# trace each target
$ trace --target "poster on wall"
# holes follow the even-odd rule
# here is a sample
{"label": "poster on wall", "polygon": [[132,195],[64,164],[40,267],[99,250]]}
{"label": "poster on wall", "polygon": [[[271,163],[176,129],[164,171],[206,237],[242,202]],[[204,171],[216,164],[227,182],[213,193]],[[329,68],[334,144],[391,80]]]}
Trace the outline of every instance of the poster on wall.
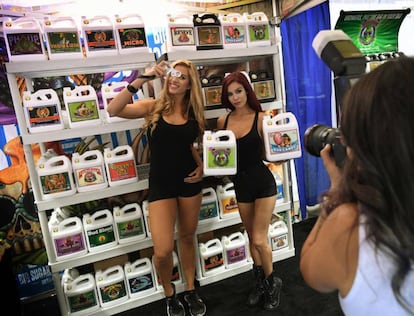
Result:
{"label": "poster on wall", "polygon": [[403,9],[399,10],[380,10],[358,11],[341,11],[335,26],[335,29],[341,29],[346,33],[361,52],[361,53],[366,55],[373,54],[377,54],[387,52],[398,52],[398,36],[401,24],[406,16],[410,13],[410,9]]}

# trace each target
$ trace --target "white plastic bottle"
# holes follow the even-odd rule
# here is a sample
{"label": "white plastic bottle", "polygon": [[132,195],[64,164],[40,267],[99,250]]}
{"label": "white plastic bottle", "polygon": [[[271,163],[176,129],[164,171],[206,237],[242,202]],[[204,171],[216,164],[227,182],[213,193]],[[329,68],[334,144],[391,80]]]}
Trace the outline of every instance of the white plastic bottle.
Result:
{"label": "white plastic bottle", "polygon": [[235,135],[231,130],[219,130],[215,132],[208,130],[204,132],[203,139],[203,159],[204,175],[234,175],[237,171],[237,149]]}
{"label": "white plastic bottle", "polygon": [[284,113],[280,113],[273,117],[267,116],[264,117],[262,122],[266,157],[267,161],[278,161],[301,157],[301,152],[300,137],[298,125],[296,118],[293,113],[289,112]]}

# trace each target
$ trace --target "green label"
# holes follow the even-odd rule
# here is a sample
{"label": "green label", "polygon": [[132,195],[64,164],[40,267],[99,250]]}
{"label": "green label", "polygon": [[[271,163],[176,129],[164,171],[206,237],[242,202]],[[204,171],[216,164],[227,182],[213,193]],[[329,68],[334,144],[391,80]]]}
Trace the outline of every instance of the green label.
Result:
{"label": "green label", "polygon": [[91,291],[68,297],[68,301],[70,309],[70,312],[73,313],[87,309],[97,305],[97,300],[95,295],[95,291],[91,290]]}
{"label": "green label", "polygon": [[142,218],[138,218],[138,219],[122,222],[117,223],[118,232],[119,234],[119,238],[122,239],[140,235],[144,234],[144,232]]}
{"label": "green label", "polygon": [[113,225],[108,225],[110,226],[107,226],[87,231],[87,235],[89,242],[91,248],[107,244],[113,242],[115,239],[114,231],[113,229]]}
{"label": "green label", "polygon": [[214,147],[209,147],[207,153],[207,168],[220,169],[235,168],[235,159],[236,155],[234,147],[227,147],[229,146],[223,147],[218,146]]}
{"label": "green label", "polygon": [[70,117],[71,122],[79,122],[95,120],[99,119],[99,109],[97,103],[95,99],[91,100],[76,102],[72,102],[68,103],[68,109]]}
{"label": "green label", "polygon": [[126,296],[125,282],[121,281],[120,282],[114,283],[107,286],[101,286],[99,290],[100,290],[102,300],[103,304],[123,297]]}
{"label": "green label", "polygon": [[48,35],[49,44],[50,48],[50,52],[54,54],[65,53],[79,53],[81,50],[79,43],[79,38],[77,32],[49,32]]}

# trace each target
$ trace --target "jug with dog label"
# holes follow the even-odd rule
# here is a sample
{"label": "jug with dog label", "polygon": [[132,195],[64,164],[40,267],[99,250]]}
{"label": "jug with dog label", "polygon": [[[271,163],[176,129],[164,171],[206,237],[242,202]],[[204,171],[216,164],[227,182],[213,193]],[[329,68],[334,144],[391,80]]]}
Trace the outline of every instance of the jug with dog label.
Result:
{"label": "jug with dog label", "polygon": [[281,113],[273,117],[268,116],[264,116],[262,124],[263,128],[266,158],[269,161],[278,161],[301,157],[301,150],[300,137],[297,120],[293,113],[289,112]]}

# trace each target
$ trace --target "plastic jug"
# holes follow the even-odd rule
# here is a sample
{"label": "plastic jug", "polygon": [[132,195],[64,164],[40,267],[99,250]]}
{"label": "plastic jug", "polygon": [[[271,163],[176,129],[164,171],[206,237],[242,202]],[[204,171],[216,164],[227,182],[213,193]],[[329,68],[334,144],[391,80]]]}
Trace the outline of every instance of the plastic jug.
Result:
{"label": "plastic jug", "polygon": [[79,192],[83,192],[96,190],[108,187],[108,185],[102,152],[99,150],[89,150],[82,154],[75,152],[72,155],[72,166],[74,174],[77,190]]}
{"label": "plastic jug", "polygon": [[71,315],[88,315],[92,312],[98,310],[100,306],[96,286],[95,279],[92,273],[89,273],[80,275],[68,283],[65,283],[63,288],[66,299],[68,310]]}
{"label": "plastic jug", "polygon": [[144,296],[149,294],[155,291],[155,283],[153,270],[151,260],[145,257],[137,260],[131,263],[127,262],[124,266],[125,275],[129,296],[132,298]]}
{"label": "plastic jug", "polygon": [[293,113],[289,112],[281,113],[273,117],[265,116],[262,123],[263,129],[266,158],[269,161],[278,161],[301,157],[301,149],[299,131],[297,120]]}
{"label": "plastic jug", "polygon": [[221,23],[222,28],[223,40],[223,49],[232,49],[245,48],[247,47],[247,43],[246,24],[244,18],[241,14],[237,13],[231,13],[223,15],[219,15],[219,19]]}
{"label": "plastic jug", "polygon": [[114,186],[137,182],[138,179],[137,174],[134,155],[131,146],[127,145],[118,146],[112,150],[108,148],[104,148],[104,159],[108,177],[108,182],[110,186]]}
{"label": "plastic jug", "polygon": [[87,57],[101,56],[116,55],[118,54],[118,45],[115,34],[113,22],[109,16],[98,16],[90,17],[82,16],[81,21],[81,28],[85,45],[85,52]]}
{"label": "plastic jug", "polygon": [[115,224],[115,230],[118,241],[121,244],[133,241],[144,239],[146,236],[144,225],[144,220],[141,208],[138,203],[132,203],[124,205],[123,207],[115,206],[113,210],[113,216]]}
{"label": "plastic jug", "polygon": [[84,85],[80,86],[77,86],[72,89],[69,87],[63,87],[63,99],[65,104],[65,108],[68,116],[69,127],[74,128],[78,127],[91,126],[95,126],[102,123],[100,116],[98,99],[96,93],[95,89],[90,85]]}
{"label": "plastic jug", "polygon": [[83,215],[83,226],[85,231],[85,235],[87,242],[88,249],[90,252],[94,252],[110,248],[118,244],[116,237],[114,227],[113,216],[111,212],[107,209],[102,209],[104,210],[99,210],[92,214],[87,213]]}
{"label": "plastic jug", "polygon": [[141,52],[145,52],[149,53],[150,51],[147,43],[147,39],[144,22],[140,14],[128,14],[123,16],[117,15],[115,16],[114,23],[115,35],[117,39],[118,44],[118,50],[120,54],[137,53]]}
{"label": "plastic jug", "polygon": [[192,16],[182,15],[168,15],[167,36],[167,51],[173,51],[186,50],[195,51],[196,47],[193,21]]}
{"label": "plastic jug", "polygon": [[55,90],[51,89],[41,89],[34,92],[24,91],[22,96],[24,109],[28,129],[30,133],[45,132],[64,129],[60,100]]}
{"label": "plastic jug", "polygon": [[[110,123],[112,122],[116,122],[125,121],[129,119],[127,119],[115,116],[111,117],[107,111],[108,104],[109,104],[114,97],[128,85],[128,81],[121,81],[119,82],[103,83],[101,87],[101,93],[103,104],[105,121]],[[132,98],[131,99],[130,103],[133,103]]]}
{"label": "plastic jug", "polygon": [[36,169],[38,177],[39,185],[41,189],[41,195],[43,200],[52,199],[72,195],[76,193],[76,187],[73,178],[71,162],[67,156],[63,155],[54,156],[47,159],[43,158],[39,159]]}
{"label": "plastic jug", "polygon": [[59,59],[82,58],[84,57],[82,47],[80,36],[80,30],[77,23],[73,17],[69,16],[61,16],[52,18],[46,17],[43,22],[43,30],[49,59]]}
{"label": "plastic jug", "polygon": [[237,155],[236,148],[237,150],[235,135],[231,130],[220,130],[213,132],[208,130],[204,132],[203,139],[203,160],[204,174],[209,176],[212,175],[232,175],[237,173]]}
{"label": "plastic jug", "polygon": [[215,190],[212,187],[202,188],[202,202],[200,211],[199,216],[199,224],[201,224],[213,222],[217,222],[219,219],[219,211],[217,195]]}
{"label": "plastic jug", "polygon": [[222,49],[223,47],[222,31],[220,21],[217,15],[212,13],[206,13],[202,14],[193,14],[193,22],[195,31],[196,50],[217,49]]}
{"label": "plastic jug", "polygon": [[46,50],[43,41],[43,36],[40,23],[34,18],[22,17],[14,20],[8,20],[3,23],[3,31],[8,57],[10,62],[19,61],[27,61],[46,60],[47,58]]}
{"label": "plastic jug", "polygon": [[64,260],[69,258],[78,257],[87,253],[87,248],[81,219],[77,217],[71,217],[64,219],[58,223],[55,222],[50,224],[49,227],[50,235],[53,242],[53,247],[57,262],[58,261]]}
{"label": "plastic jug", "polygon": [[224,270],[225,268],[224,260],[223,247],[221,242],[219,238],[215,238],[210,240],[205,243],[200,243],[199,248],[202,271],[203,276],[207,276],[215,274],[220,272]]}
{"label": "plastic jug", "polygon": [[121,265],[115,265],[117,266],[110,267],[105,270],[99,270],[95,272],[96,285],[101,306],[104,307],[113,306],[118,304],[127,300],[128,298],[127,288],[125,282],[125,276],[123,268]]}
{"label": "plastic jug", "polygon": [[266,46],[271,46],[270,31],[270,27],[268,19],[264,12],[255,12],[250,14],[245,12],[243,15],[245,19],[247,34],[247,47]]}
{"label": "plastic jug", "polygon": [[280,249],[284,248],[288,246],[288,229],[286,224],[283,220],[279,220],[269,225],[269,231],[268,231],[270,246],[271,244],[272,251],[276,251]]}
{"label": "plastic jug", "polygon": [[236,232],[227,236],[223,236],[221,241],[223,246],[224,255],[225,263],[225,267],[228,269],[238,267],[246,263],[247,261],[247,253],[246,242],[242,233],[240,232]]}
{"label": "plastic jug", "polygon": [[239,216],[239,211],[233,183],[230,182],[224,185],[217,185],[216,191],[219,204],[220,212],[220,218],[226,218],[230,217]]}

